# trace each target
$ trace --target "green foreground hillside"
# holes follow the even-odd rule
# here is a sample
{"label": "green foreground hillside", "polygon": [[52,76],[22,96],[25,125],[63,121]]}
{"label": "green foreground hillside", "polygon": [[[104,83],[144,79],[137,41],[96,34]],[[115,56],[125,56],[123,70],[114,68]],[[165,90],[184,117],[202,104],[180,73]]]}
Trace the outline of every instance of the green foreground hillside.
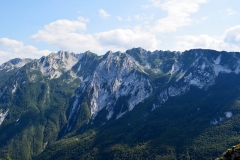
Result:
{"label": "green foreground hillside", "polygon": [[[98,56],[92,53],[83,54],[80,60],[69,70],[49,69],[49,73],[60,77],[50,78],[43,74],[42,70],[52,65],[51,57],[43,58],[38,61],[33,61],[16,71],[9,72],[6,77],[1,77],[0,96],[0,109],[5,111],[9,110],[8,114],[0,126],[0,158],[7,158],[28,160],[57,159],[88,159],[111,160],[129,159],[192,160],[213,160],[218,157],[230,146],[240,143],[240,75],[235,72],[238,60],[227,53],[220,53],[215,51],[195,50],[182,53],[169,52],[152,53],[148,58],[148,62],[144,61],[148,55],[137,49],[127,54],[115,53],[109,53],[103,56]],[[103,95],[107,93],[112,93],[111,86],[115,85],[104,79],[106,74],[112,76],[111,70],[120,70],[123,74],[127,69],[121,67],[129,66],[132,70],[123,75],[121,80],[126,78],[118,90],[123,92],[130,88],[134,88],[137,84],[125,82],[133,76],[142,84],[133,94],[119,96],[117,99],[110,94],[109,102],[114,101],[112,108],[112,115],[108,120],[109,108],[104,107],[99,110],[94,118],[92,112],[93,100],[97,95],[96,89],[101,90]],[[199,76],[201,80],[205,82],[207,87],[203,88],[196,85],[188,85],[185,93],[167,97],[167,100],[162,96],[165,90],[170,95],[169,87],[175,86],[186,87],[187,79],[192,76]],[[138,94],[140,89],[151,95],[139,102],[131,111],[129,107],[129,100]],[[213,73],[214,81],[206,81],[207,77],[199,74],[207,75],[213,72],[210,63],[219,67],[224,66],[228,72],[221,72],[217,75]],[[40,69],[39,65],[43,60],[47,61],[44,67]],[[216,59],[221,56],[226,58],[217,64]],[[180,69],[173,73],[174,65],[178,65]],[[56,64],[64,65],[60,59],[56,59]],[[103,84],[99,82],[103,76]],[[65,53],[67,58],[72,55]],[[149,62],[153,62],[150,69]],[[183,76],[187,77],[177,81]],[[92,78],[92,82],[87,80]]]}

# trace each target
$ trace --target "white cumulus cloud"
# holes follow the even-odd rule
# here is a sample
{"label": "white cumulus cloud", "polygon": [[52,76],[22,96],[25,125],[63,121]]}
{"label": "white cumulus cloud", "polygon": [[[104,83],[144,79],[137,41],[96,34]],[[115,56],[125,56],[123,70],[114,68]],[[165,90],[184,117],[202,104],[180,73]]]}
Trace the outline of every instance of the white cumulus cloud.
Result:
{"label": "white cumulus cloud", "polygon": [[79,21],[87,23],[88,22],[89,22],[91,21],[87,18],[85,18],[81,16],[79,16],[78,19]]}
{"label": "white cumulus cloud", "polygon": [[39,50],[35,47],[30,45],[24,45],[23,42],[6,38],[1,38],[0,41],[0,64],[4,63],[5,62],[11,58],[11,59],[16,58],[39,58],[44,55],[47,55],[51,53],[51,51],[45,50]]}
{"label": "white cumulus cloud", "polygon": [[153,20],[155,15],[153,14],[149,15],[143,14],[138,14],[134,15],[134,18],[139,21],[148,21]]}
{"label": "white cumulus cloud", "polygon": [[[41,39],[41,36],[45,35],[49,35],[49,33],[54,34],[62,34],[69,33],[77,31],[81,31],[86,29],[86,24],[80,21],[69,21],[71,20],[61,19],[63,20],[58,20],[47,25],[45,25],[43,30],[37,31],[39,32],[31,37],[36,40]],[[49,40],[51,40],[51,37],[49,37]]]}
{"label": "white cumulus cloud", "polygon": [[236,51],[240,51],[240,26],[234,26],[236,27],[232,27],[226,30],[224,34],[220,36],[199,35],[198,36],[194,35],[191,35],[179,37],[180,41],[176,42],[175,47],[175,48],[173,49],[182,51],[195,48],[213,49],[217,50]]}
{"label": "white cumulus cloud", "polygon": [[224,41],[227,43],[238,45],[240,45],[240,25],[232,27],[228,29],[227,29],[224,35]]}
{"label": "white cumulus cloud", "polygon": [[44,26],[44,29],[38,31],[35,35],[31,36],[32,39],[38,41],[43,41],[51,45],[59,47],[59,49],[74,51],[76,52],[84,50],[89,50],[89,48],[93,48],[94,46],[98,51],[99,49],[97,43],[93,36],[90,34],[86,34],[82,33],[86,28],[86,24],[82,22],[82,18],[81,17],[79,21],[73,21],[62,19],[64,20],[58,20],[49,24]]}
{"label": "white cumulus cloud", "polygon": [[230,8],[229,7],[226,11],[228,15],[232,15],[238,13],[238,12]]}
{"label": "white cumulus cloud", "polygon": [[141,47],[145,48],[149,50],[155,50],[160,48],[160,43],[161,43],[156,37],[156,36],[150,33],[144,32],[139,29],[132,30],[128,29],[114,29],[116,30],[112,30],[104,32],[97,33],[97,39],[102,46],[109,48],[113,48],[121,50],[124,50],[135,47]]}
{"label": "white cumulus cloud", "polygon": [[177,30],[179,28],[185,26],[187,26],[193,23],[193,19],[191,18],[191,14],[198,12],[200,8],[200,4],[205,3],[208,1],[206,0],[164,0],[166,1],[158,0],[150,0],[150,1],[152,4],[152,6],[161,8],[162,10],[167,12],[167,17],[160,19],[156,21],[154,26],[152,27],[151,28],[152,32],[164,33],[169,32],[173,32]]}
{"label": "white cumulus cloud", "polygon": [[[86,24],[82,22],[60,20],[50,23],[49,25],[45,25],[44,29],[41,30],[31,37],[34,40],[39,41],[43,41],[49,44],[57,47],[62,50],[66,50],[75,52],[79,53],[80,52],[85,52],[86,50],[90,50],[96,53],[103,54],[108,50],[119,51],[124,51],[130,48],[137,47],[142,47],[149,50],[154,50],[159,48],[161,43],[154,34],[142,31],[140,27],[137,27],[133,29],[114,29],[109,31],[99,32],[91,34],[85,34],[84,31],[86,28]],[[82,30],[82,33],[76,30]],[[60,22],[68,22],[66,23],[59,23]],[[58,23],[60,25],[54,25]]]}
{"label": "white cumulus cloud", "polygon": [[120,16],[117,16],[117,18],[120,22],[121,21],[124,19]]}
{"label": "white cumulus cloud", "polygon": [[99,16],[103,18],[107,18],[111,16],[111,15],[106,12],[105,10],[101,9],[99,9]]}

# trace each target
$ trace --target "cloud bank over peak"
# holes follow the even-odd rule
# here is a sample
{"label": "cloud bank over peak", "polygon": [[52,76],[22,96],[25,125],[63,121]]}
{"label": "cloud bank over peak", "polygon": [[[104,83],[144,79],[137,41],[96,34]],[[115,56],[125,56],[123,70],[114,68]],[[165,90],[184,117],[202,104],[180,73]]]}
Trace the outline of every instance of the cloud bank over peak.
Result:
{"label": "cloud bank over peak", "polygon": [[24,43],[23,42],[10,39],[6,38],[1,38],[0,41],[0,64],[4,63],[5,62],[10,58],[12,59],[17,57],[20,58],[33,58],[31,59],[39,58],[44,55],[47,55],[51,53],[51,51],[47,50],[39,50],[35,47],[30,45],[24,45]]}
{"label": "cloud bank over peak", "polygon": [[240,25],[227,29],[221,36],[210,36],[205,34],[196,36],[192,35],[183,36],[179,37],[180,41],[176,42],[175,46],[175,50],[179,50],[182,51],[194,48],[199,48],[221,50],[236,51],[240,51]]}
{"label": "cloud bank over peak", "polygon": [[[12,19],[10,13],[2,18],[3,25],[0,26],[2,31],[0,34],[0,59],[3,61],[18,57],[37,57],[43,55],[51,51],[38,49],[32,45],[43,48],[50,48],[54,51],[61,50],[67,50],[71,52],[80,53],[90,50],[98,54],[105,54],[108,50],[117,51],[123,51],[135,47],[141,47],[149,51],[160,50],[176,50],[182,51],[195,48],[204,48],[231,51],[240,51],[240,28],[237,19],[239,7],[238,0],[225,1],[223,0],[218,1],[208,0],[154,0],[132,1],[122,1],[118,3],[106,0],[98,1],[93,5],[88,1],[81,2],[76,0],[71,4],[65,6],[61,1],[53,7],[58,8],[54,14],[38,6],[31,12],[17,8],[22,12],[17,12],[19,20],[8,22]],[[34,21],[28,21],[25,19],[34,19]],[[2,13],[7,11],[4,7]],[[52,12],[52,6],[48,6]],[[25,41],[19,40],[24,37]],[[5,3],[10,4],[7,0]],[[16,30],[17,25],[17,32],[12,32]]]}
{"label": "cloud bank over peak", "polygon": [[[155,50],[159,48],[161,41],[157,39],[157,37],[149,32],[142,31],[141,27],[137,27],[132,29],[120,29],[122,28],[107,31],[99,32],[91,34],[86,34],[83,32],[87,27],[86,23],[80,21],[58,20],[56,21],[44,26],[44,29],[40,30],[34,35],[31,38],[36,41],[42,41],[55,46],[60,49],[67,50],[75,52],[83,52],[90,49],[94,52],[104,54],[106,51],[111,50],[119,51],[124,51],[130,48],[137,47],[142,47],[151,50]],[[83,31],[78,33],[78,30]]]}
{"label": "cloud bank over peak", "polygon": [[225,34],[224,35],[224,42],[237,45],[240,45],[240,25],[237,25],[239,26],[232,27],[226,30]]}
{"label": "cloud bank over peak", "polygon": [[106,47],[112,48],[115,50],[124,50],[135,47],[141,47],[146,48],[153,51],[159,49],[161,41],[157,39],[158,38],[154,35],[153,34],[141,31],[141,29],[129,30],[131,29],[114,29],[116,30],[112,30],[104,32],[96,33],[96,38],[98,41],[102,46],[108,48]]}

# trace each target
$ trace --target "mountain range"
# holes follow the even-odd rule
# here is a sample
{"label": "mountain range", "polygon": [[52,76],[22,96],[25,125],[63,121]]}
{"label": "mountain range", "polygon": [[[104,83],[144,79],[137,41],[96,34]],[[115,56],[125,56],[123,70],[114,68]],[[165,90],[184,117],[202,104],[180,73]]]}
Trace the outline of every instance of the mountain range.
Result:
{"label": "mountain range", "polygon": [[103,55],[98,55],[89,51],[79,54],[61,51],[36,59],[14,59],[0,65],[0,157],[6,157],[9,153],[13,159],[143,159],[181,159],[185,160],[202,159],[214,159],[223,153],[225,149],[234,144],[238,144],[240,140],[240,53],[202,49],[194,49],[182,52],[163,51],[159,50],[152,52],[139,48],[134,48],[123,52],[115,52],[109,51]]}

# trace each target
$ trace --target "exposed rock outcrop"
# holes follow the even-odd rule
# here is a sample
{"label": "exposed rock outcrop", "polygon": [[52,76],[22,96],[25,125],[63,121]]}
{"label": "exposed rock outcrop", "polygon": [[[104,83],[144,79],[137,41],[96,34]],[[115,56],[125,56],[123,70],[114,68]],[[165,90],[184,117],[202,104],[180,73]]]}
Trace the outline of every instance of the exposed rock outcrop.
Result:
{"label": "exposed rock outcrop", "polygon": [[222,157],[215,159],[218,160],[240,160],[240,144],[239,144],[235,146],[234,146],[230,149],[229,149],[225,152],[224,152]]}

